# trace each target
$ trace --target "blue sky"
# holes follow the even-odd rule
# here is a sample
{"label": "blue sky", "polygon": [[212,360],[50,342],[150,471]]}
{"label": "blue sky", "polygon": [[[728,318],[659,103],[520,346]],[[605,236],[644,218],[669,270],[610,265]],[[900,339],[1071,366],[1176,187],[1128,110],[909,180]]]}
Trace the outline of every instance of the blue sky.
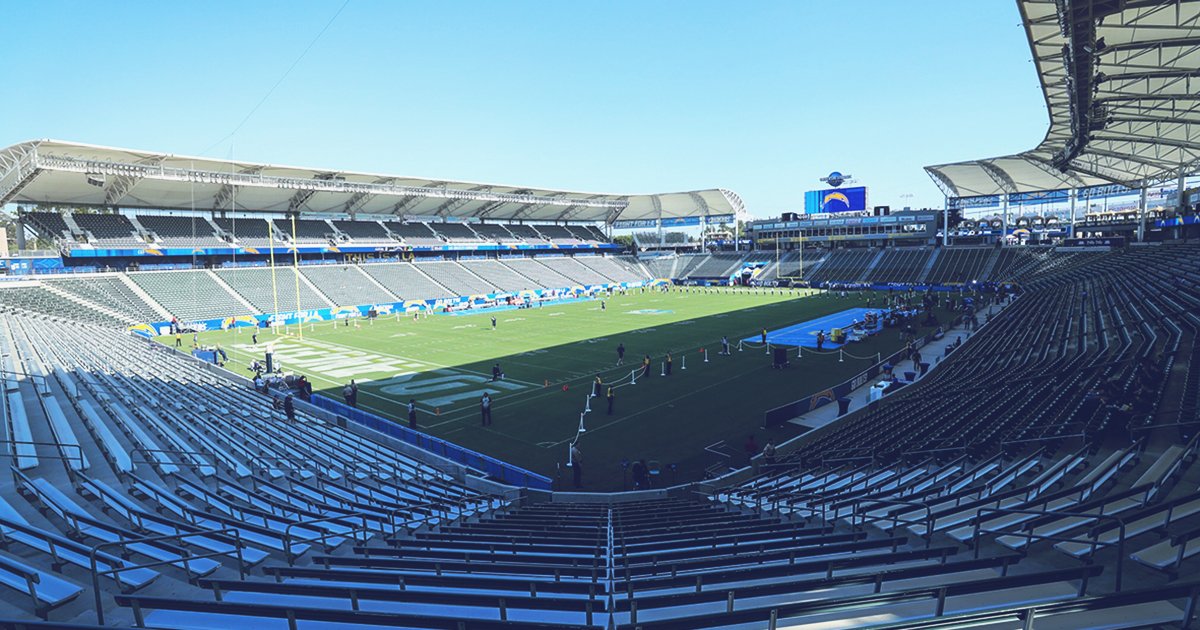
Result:
{"label": "blue sky", "polygon": [[1042,97],[1014,0],[793,0],[789,2],[619,1],[395,2],[352,0],[240,131],[232,133],[342,6],[342,2],[288,2],[27,2],[7,4],[0,32],[0,77],[7,89],[0,106],[0,146],[42,137],[151,150],[326,168],[614,193],[662,192],[724,186],[740,193],[755,216],[802,208],[803,193],[831,170],[841,170],[871,187],[871,204],[941,206],[943,197],[921,169],[922,165],[1020,151],[1039,143],[1047,124]]}

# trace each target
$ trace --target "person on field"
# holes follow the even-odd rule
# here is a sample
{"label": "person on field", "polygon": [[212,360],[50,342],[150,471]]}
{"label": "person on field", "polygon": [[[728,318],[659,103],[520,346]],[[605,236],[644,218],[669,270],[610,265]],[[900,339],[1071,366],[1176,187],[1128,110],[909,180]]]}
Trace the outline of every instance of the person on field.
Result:
{"label": "person on field", "polygon": [[413,430],[417,430],[417,410],[415,404],[415,399],[410,399],[407,408],[409,428]]}
{"label": "person on field", "polygon": [[622,365],[625,352],[625,348],[622,342],[618,344],[617,350],[617,354],[618,358],[617,365]]}
{"label": "person on field", "polygon": [[607,389],[607,415],[613,415],[615,395],[615,390],[613,386],[609,385]]}
{"label": "person on field", "polygon": [[672,373],[672,369],[673,361],[672,356],[669,351],[665,357],[665,375],[669,377]]}
{"label": "person on field", "polygon": [[491,316],[491,322],[492,330],[496,330],[497,326],[497,320],[495,316]]}
{"label": "person on field", "polygon": [[492,410],[491,408],[492,402],[489,394],[485,392],[482,397],[480,405],[482,426],[490,426],[492,423]]}

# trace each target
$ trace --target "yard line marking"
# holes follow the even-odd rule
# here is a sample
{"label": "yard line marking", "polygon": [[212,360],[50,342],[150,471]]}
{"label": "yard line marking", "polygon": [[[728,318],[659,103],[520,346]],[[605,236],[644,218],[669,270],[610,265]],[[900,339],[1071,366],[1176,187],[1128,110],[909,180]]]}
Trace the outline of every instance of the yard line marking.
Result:
{"label": "yard line marking", "polygon": [[[492,374],[457,366],[447,365],[425,360],[412,358],[383,352],[372,349],[368,350],[360,347],[332,342],[322,339],[321,342],[326,343],[347,349],[361,352],[372,353],[381,356],[393,358],[416,363],[420,363],[440,368],[456,370],[490,378]],[[514,382],[523,384],[532,387],[542,387],[537,384],[517,379],[505,379]]]}

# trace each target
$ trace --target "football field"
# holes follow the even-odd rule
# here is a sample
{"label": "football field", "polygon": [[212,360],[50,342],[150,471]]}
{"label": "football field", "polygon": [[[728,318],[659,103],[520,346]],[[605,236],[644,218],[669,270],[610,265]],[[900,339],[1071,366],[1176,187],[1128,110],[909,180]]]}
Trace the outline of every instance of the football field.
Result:
{"label": "football field", "polygon": [[[302,336],[294,325],[283,335],[260,329],[257,346],[251,343],[251,328],[201,333],[201,344],[219,344],[230,355],[230,369],[248,376],[247,366],[271,347],[285,371],[307,374],[316,391],[340,402],[344,385],[354,378],[359,386],[359,407],[405,422],[407,401],[416,400],[420,430],[556,479],[579,426],[581,413],[590,405],[580,443],[587,490],[620,490],[623,483],[621,460],[647,459],[661,463],[663,483],[699,479],[707,467],[728,461],[716,451],[733,454],[729,463],[738,467],[747,461],[742,447],[751,433],[761,447],[770,437],[782,442],[802,431],[793,424],[767,431],[760,429],[764,411],[842,382],[903,345],[894,329],[846,347],[844,358],[835,350],[821,355],[806,347],[800,359],[792,349],[790,368],[776,371],[762,347],[737,351],[738,340],[866,306],[870,293],[841,298],[808,290],[767,292],[741,290],[676,288],[669,292],[635,290],[608,300],[588,299],[533,308],[422,317],[396,316],[305,325]],[[586,398],[597,374],[606,385],[616,382],[614,412],[609,416],[604,397]],[[493,425],[481,427],[479,399],[485,390],[493,399]],[[650,376],[629,377],[648,354],[651,360]],[[728,357],[719,355],[721,335],[728,336],[733,351]],[[664,378],[662,364],[668,351],[674,357],[672,374]],[[626,347],[624,365],[616,365],[618,343]],[[491,369],[498,363],[505,377],[493,382]]]}

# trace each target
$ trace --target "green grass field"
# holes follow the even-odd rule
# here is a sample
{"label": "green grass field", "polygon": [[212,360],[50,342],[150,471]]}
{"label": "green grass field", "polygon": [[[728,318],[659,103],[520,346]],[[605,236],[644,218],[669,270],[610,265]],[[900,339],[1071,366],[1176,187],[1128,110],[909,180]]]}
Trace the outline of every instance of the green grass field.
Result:
{"label": "green grass field", "polygon": [[[718,356],[720,336],[727,335],[735,348],[739,339],[865,304],[867,294],[844,299],[802,291],[774,295],[748,291],[694,292],[646,291],[612,298],[602,311],[598,299],[495,313],[499,328],[491,330],[490,314],[385,317],[369,323],[324,322],[279,335],[261,330],[257,347],[251,344],[251,328],[201,333],[201,344],[219,344],[229,353],[233,369],[245,375],[248,364],[272,345],[285,370],[306,374],[319,392],[340,401],[342,386],[354,377],[359,384],[359,407],[402,420],[409,398],[417,399],[420,430],[554,478],[565,459],[594,377],[623,382],[615,391],[615,413],[607,416],[603,398],[593,398],[579,445],[584,461],[586,490],[619,490],[623,485],[621,459],[644,459],[662,462],[664,482],[699,479],[720,457],[704,448],[725,440],[737,466],[746,463],[742,445],[751,433],[761,446],[770,437],[782,442],[802,431],[792,424],[768,432],[760,428],[764,411],[840,383],[870,365],[877,353],[887,354],[903,347],[898,332],[886,331],[847,349],[862,360],[807,352],[787,370],[773,370],[762,348]],[[484,390],[492,392],[494,425],[480,427],[479,398]],[[653,359],[651,375],[630,385],[628,375],[648,353]],[[660,364],[666,352],[674,354],[674,375],[660,378]],[[504,381],[491,382],[491,366],[498,362],[506,375]],[[618,342],[626,346],[625,366],[616,367]],[[709,363],[704,363],[702,349],[708,348]],[[566,469],[563,486],[571,482]]]}

